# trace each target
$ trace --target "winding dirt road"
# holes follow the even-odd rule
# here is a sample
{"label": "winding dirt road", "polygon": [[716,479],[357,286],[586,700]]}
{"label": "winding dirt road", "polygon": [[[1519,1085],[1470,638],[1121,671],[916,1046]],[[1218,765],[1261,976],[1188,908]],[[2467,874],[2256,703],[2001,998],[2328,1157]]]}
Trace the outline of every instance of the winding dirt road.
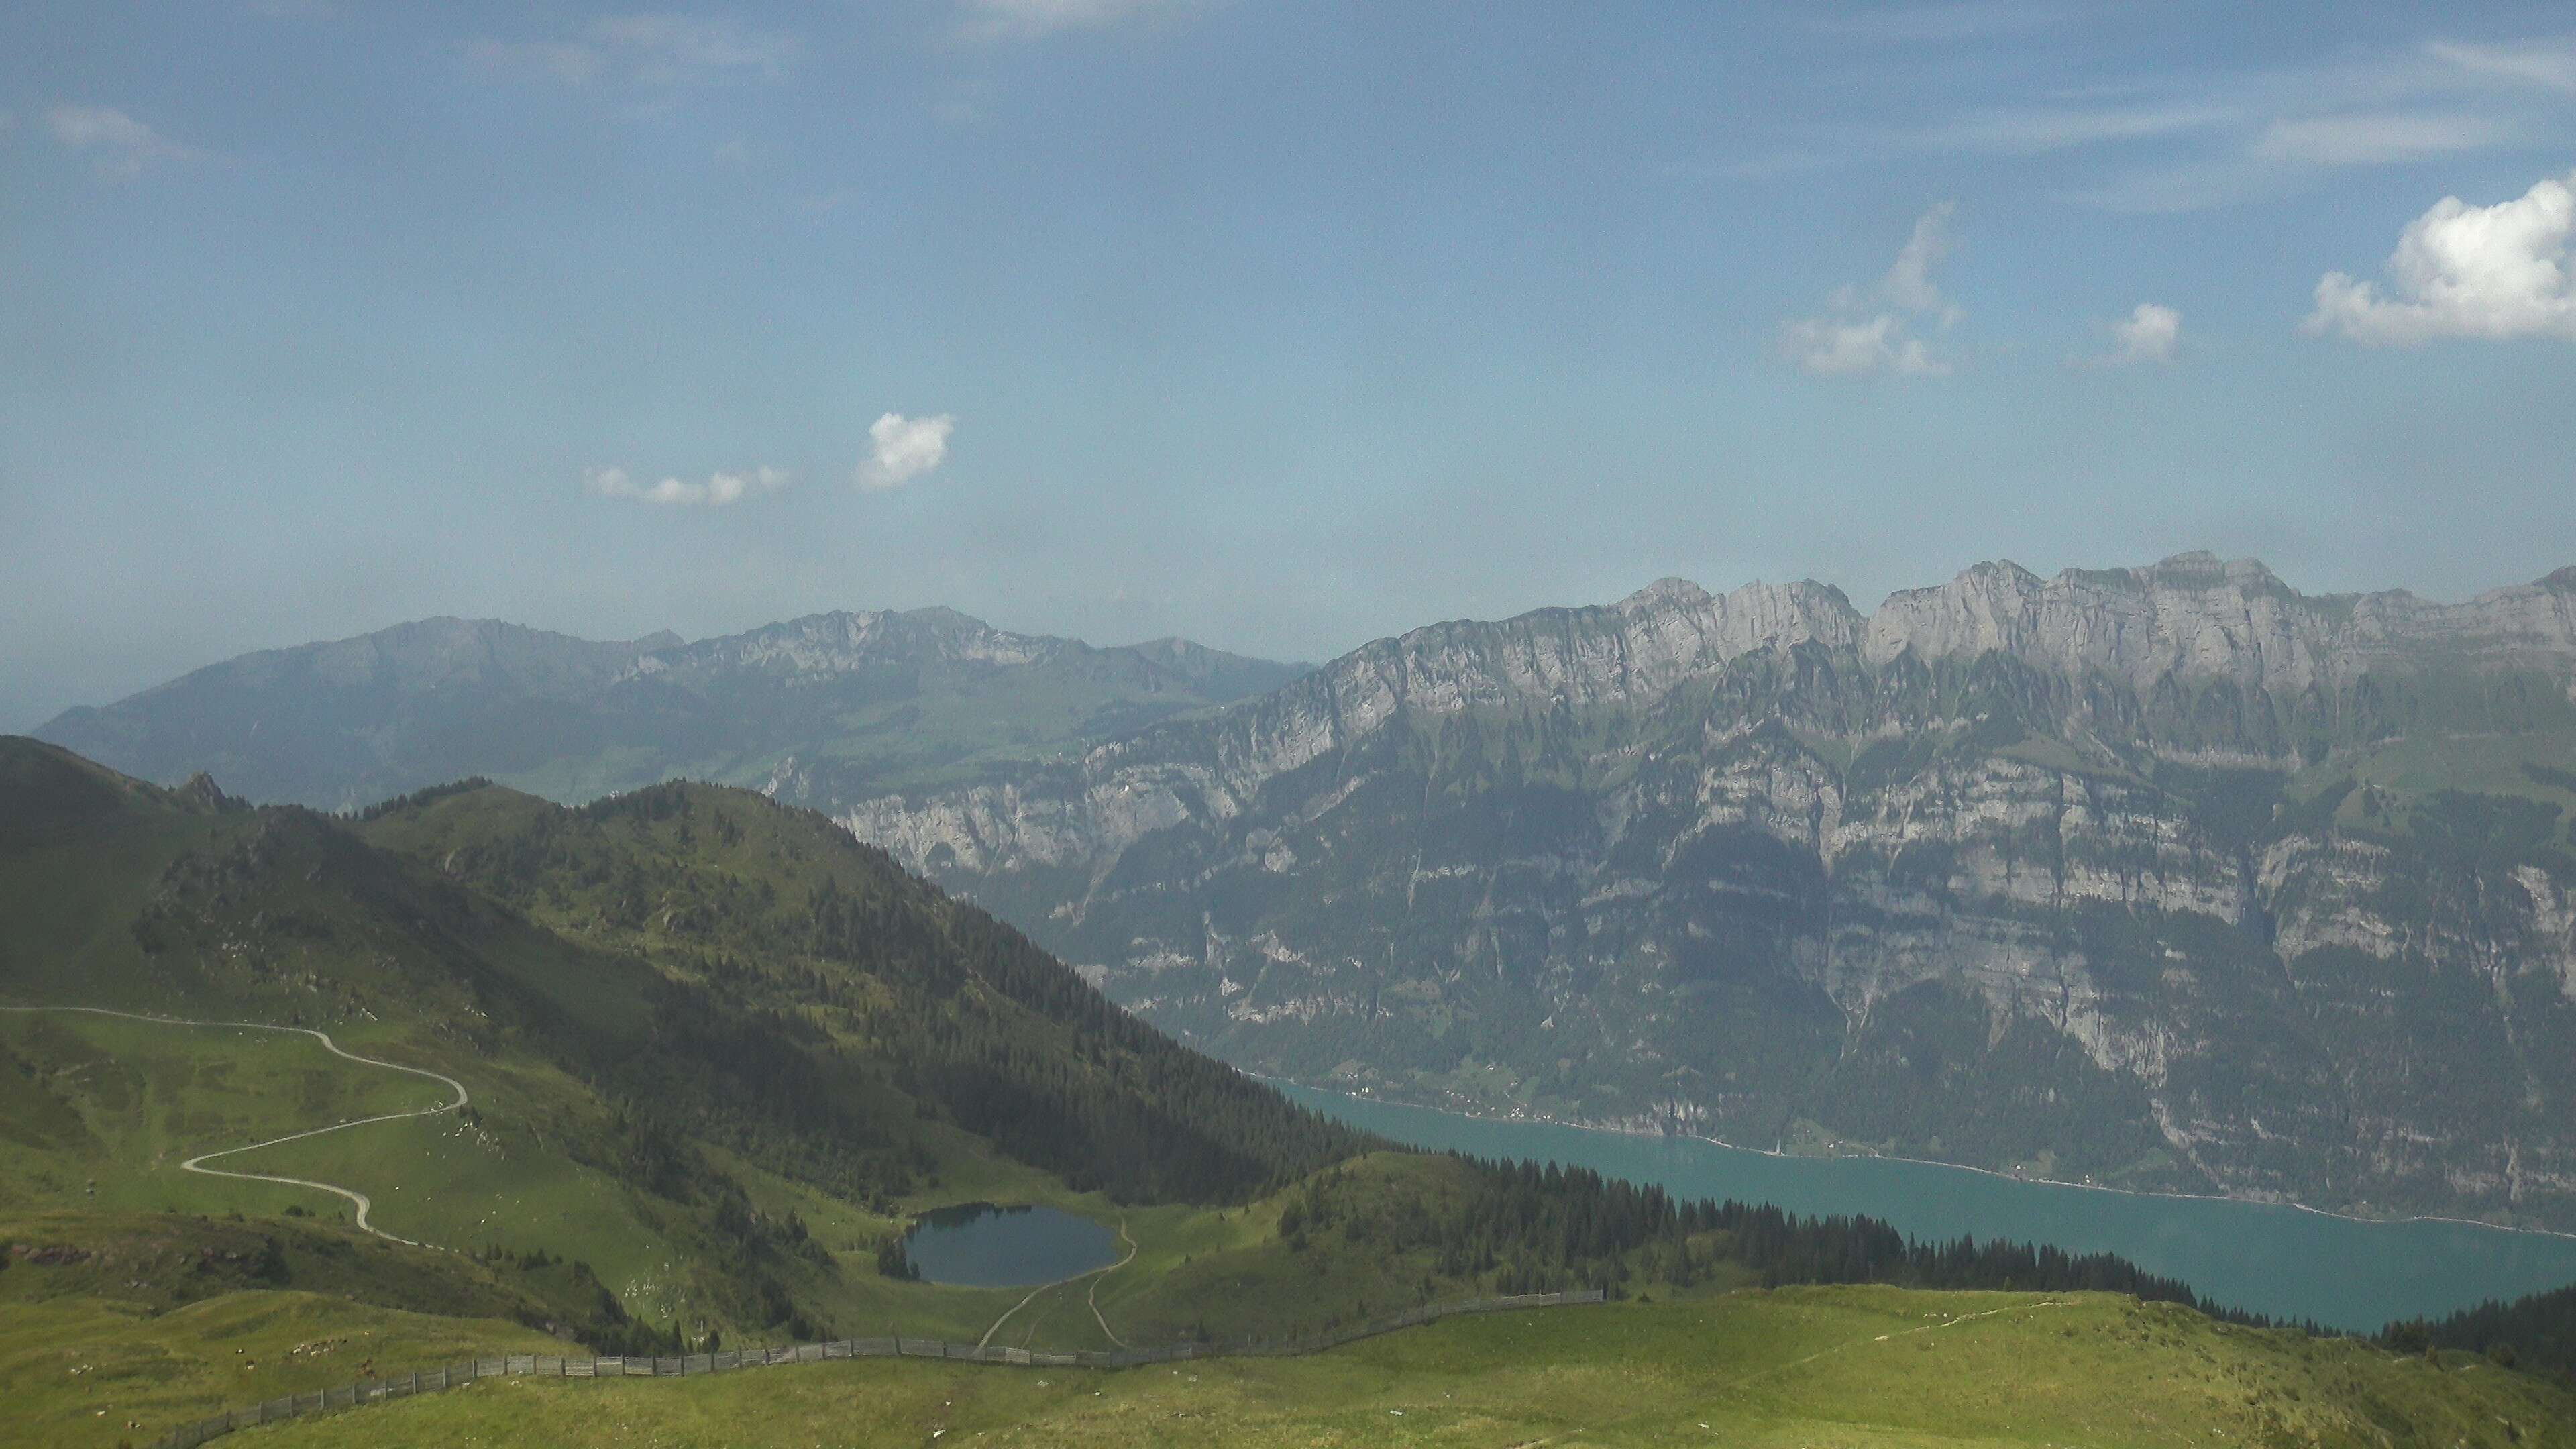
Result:
{"label": "winding dirt road", "polygon": [[1020,1301],[997,1318],[978,1341],[978,1348],[987,1346],[1003,1324],[1041,1294],[1087,1278],[1093,1280],[1087,1302],[1103,1332],[1112,1342],[1123,1348],[1129,1346],[1109,1328],[1097,1305],[1096,1294],[1099,1280],[1132,1262],[1140,1247],[1128,1233],[1126,1220],[1122,1217],[1119,1229],[1120,1238],[1128,1244],[1128,1253],[1117,1262],[1036,1287]]}
{"label": "winding dirt road", "polygon": [[262,1023],[199,1021],[83,1006],[0,1006],[0,1011],[15,1013],[70,1012],[111,1017],[169,1026],[214,1029],[244,1029],[299,1034],[318,1040],[328,1051],[347,1060],[434,1080],[454,1091],[454,1099],[446,1104],[412,1111],[383,1114],[294,1133],[250,1145],[199,1154],[180,1163],[181,1170],[217,1177],[268,1182],[312,1189],[338,1196],[354,1204],[356,1227],[372,1235],[407,1246],[434,1247],[386,1232],[370,1224],[371,1200],[365,1193],[326,1182],[261,1173],[218,1169],[202,1165],[211,1160],[363,1126],[457,1111],[471,1103],[470,1093],[462,1083],[441,1073],[361,1056],[341,1048],[329,1035],[319,1030]]}

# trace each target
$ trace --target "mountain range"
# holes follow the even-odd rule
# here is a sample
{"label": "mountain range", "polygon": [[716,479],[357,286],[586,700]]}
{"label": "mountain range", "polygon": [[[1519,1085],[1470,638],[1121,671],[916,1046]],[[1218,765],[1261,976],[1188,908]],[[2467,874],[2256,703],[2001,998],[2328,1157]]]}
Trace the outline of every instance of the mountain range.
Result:
{"label": "mountain range", "polygon": [[1993,563],[1862,614],[1830,586],[1751,586],[1720,597],[1668,580],[1613,605],[1435,626],[1367,646],[1274,693],[1204,719],[1164,722],[1071,761],[994,770],[975,784],[832,805],[847,827],[1015,920],[1166,1030],[1260,1071],[1439,1104],[1709,1136],[1770,1149],[1891,1152],[2107,1185],[2280,1199],[2363,1213],[2448,1213],[2576,1227],[2576,716],[2576,569],[2450,606],[2396,594],[2304,598],[2260,565],[2190,554],[2148,568],[2039,576]]}
{"label": "mountain range", "polygon": [[343,810],[475,774],[571,803],[678,777],[757,786],[783,764],[852,791],[923,782],[966,763],[1078,748],[1173,714],[1267,691],[1304,669],[1222,653],[1176,638],[1102,650],[1068,639],[1012,634],[946,609],[826,613],[687,644],[672,633],[602,643],[491,620],[428,619],[353,638],[256,653],[211,666],[104,708],[72,708],[34,734],[139,777],[175,783],[203,771],[246,799]]}
{"label": "mountain range", "polygon": [[[2186,555],[2141,568],[2041,576],[1988,563],[1864,613],[1828,584],[1751,585],[1722,596],[1666,579],[1614,604],[1456,622],[1376,641],[1309,673],[1172,646],[1197,675],[1138,653],[996,634],[956,615],[834,615],[699,645],[558,643],[505,690],[482,686],[497,665],[458,666],[474,687],[300,685],[363,640],[220,667],[43,732],[113,765],[174,780],[182,771],[272,760],[292,784],[299,754],[252,740],[301,714],[329,721],[340,759],[397,759],[432,774],[509,774],[571,798],[684,765],[823,812],[1025,930],[1151,1022],[1257,1071],[1485,1112],[1695,1133],[1768,1149],[1885,1152],[2145,1190],[2217,1192],[2363,1213],[2440,1213],[2576,1228],[2576,568],[2454,605],[2394,593],[2305,597],[2258,563]],[[225,782],[237,789],[347,804],[396,774],[335,765],[328,784],[270,785],[248,767]],[[188,691],[265,700],[264,713],[205,708]]]}

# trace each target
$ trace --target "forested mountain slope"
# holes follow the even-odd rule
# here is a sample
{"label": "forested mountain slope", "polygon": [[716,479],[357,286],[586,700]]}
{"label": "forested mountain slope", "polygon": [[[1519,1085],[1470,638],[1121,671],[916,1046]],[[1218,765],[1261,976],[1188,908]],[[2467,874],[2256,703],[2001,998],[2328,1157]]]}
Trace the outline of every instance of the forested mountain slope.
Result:
{"label": "forested mountain slope", "polygon": [[2038,576],[1995,563],[1862,614],[1826,585],[1752,586],[1721,597],[1669,580],[1614,605],[1436,626],[1367,646],[1272,694],[1205,717],[1168,721],[1064,763],[995,767],[974,783],[862,800],[837,811],[846,826],[1014,920],[1166,1030],[1260,1070],[1456,1105],[1691,1131],[1762,1146],[1889,1151],[2138,1187],[2281,1197],[2349,1211],[2448,1213],[2576,1226],[2576,569],[2450,606],[2398,594],[2303,597],[2258,564],[2191,555],[2146,568]]}
{"label": "forested mountain slope", "polygon": [[[364,1186],[390,1232],[435,1243],[597,1259],[614,1292],[668,1320],[758,1328],[825,1321],[872,1299],[879,1243],[943,1176],[969,1172],[1134,1204],[1243,1202],[1361,1148],[1361,1140],[1139,1024],[1007,927],[923,884],[821,818],[740,790],[674,784],[575,811],[489,785],[453,788],[374,810],[363,823],[231,800],[204,782],[175,792],[124,778],[37,741],[5,739],[0,756],[0,1003],[123,1008],[156,1016],[324,1027],[375,1058],[435,1068],[473,1089],[471,1113],[290,1146],[268,1171]],[[166,1027],[19,1014],[8,1017],[0,1144],[13,1154],[0,1209],[85,1205],[106,1185],[149,1207],[178,1191],[169,1153],[240,1142],[390,1106],[337,1109],[319,1052],[264,1097],[230,1088],[264,1058],[150,1067]],[[324,1201],[288,1190],[228,1188],[271,1211]],[[127,1123],[136,1094],[167,1097],[172,1115]]]}
{"label": "forested mountain slope", "polygon": [[484,775],[569,803],[683,776],[751,786],[786,778],[833,798],[933,780],[962,762],[1039,756],[1085,745],[1173,714],[1269,690],[1302,670],[1169,639],[1104,650],[1066,639],[1008,633],[944,608],[821,614],[688,644],[668,632],[628,643],[594,642],[493,621],[427,619],[359,637],[241,656],[105,707],[70,709],[35,733],[132,775],[169,783],[206,771],[246,798],[343,810],[452,779]]}

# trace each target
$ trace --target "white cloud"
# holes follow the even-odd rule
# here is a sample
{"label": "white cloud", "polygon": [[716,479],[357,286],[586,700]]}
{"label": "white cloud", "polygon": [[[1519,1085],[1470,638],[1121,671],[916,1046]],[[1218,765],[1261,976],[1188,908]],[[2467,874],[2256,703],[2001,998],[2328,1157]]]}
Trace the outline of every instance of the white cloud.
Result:
{"label": "white cloud", "polygon": [[1782,327],[1783,349],[1807,372],[1821,376],[1847,376],[1887,372],[1902,376],[1942,376],[1951,371],[1949,364],[1932,359],[1921,340],[1907,335],[1905,320],[1892,313],[1882,313],[1867,320],[1844,322],[1821,318],[1791,320]]}
{"label": "white cloud", "polygon": [[[2211,63],[2156,66],[2068,86],[2060,68],[2036,65],[2028,83],[1997,75],[1998,86],[1975,89],[1976,104],[1923,125],[1881,132],[1858,126],[1817,133],[1816,144],[1843,162],[1890,161],[1924,149],[2026,157],[2073,155],[2090,158],[2099,169],[2090,175],[2066,167],[2061,195],[2081,203],[2124,212],[2177,212],[2212,208],[2315,189],[2329,168],[2410,163],[2527,143],[2565,132],[2564,95],[2576,92],[2576,35],[2511,38],[2485,45],[2415,39],[2394,45],[2327,46],[2277,64],[2246,66],[2213,55]],[[1929,48],[1901,63],[1936,70],[1943,60]],[[1919,88],[1934,95],[1940,86],[1928,78]],[[1885,83],[1903,87],[1902,72]]]}
{"label": "white cloud", "polygon": [[803,43],[794,35],[748,28],[728,20],[711,20],[671,14],[634,14],[599,18],[570,38],[517,41],[483,38],[469,44],[466,54],[477,64],[497,73],[583,85],[605,78],[646,86],[665,87],[714,82],[752,74],[781,76],[799,57]]}
{"label": "white cloud", "polygon": [[667,476],[650,486],[636,482],[622,467],[592,468],[584,475],[587,488],[602,497],[634,499],[658,505],[722,507],[756,494],[774,491],[785,486],[790,476],[783,470],[762,466],[745,473],[714,472],[705,483],[693,482]]}
{"label": "white cloud", "polygon": [[[1920,215],[1893,265],[1866,296],[1848,287],[1833,298],[1833,315],[1791,320],[1782,325],[1782,352],[1811,374],[1833,376],[1891,373],[1902,376],[1942,376],[1952,371],[1949,363],[1933,357],[1920,339],[1911,335],[1911,317],[1933,315],[1943,327],[1954,325],[1965,314],[1933,282],[1932,271],[1955,247],[1949,225],[1956,205],[1945,200]],[[1867,301],[1887,304],[1872,313]]]}
{"label": "white cloud", "polygon": [[2253,145],[2251,154],[2260,160],[2331,166],[2375,165],[2402,162],[2501,144],[2513,138],[2513,128],[2491,118],[2470,115],[2362,114],[2275,121]]}
{"label": "white cloud", "polygon": [[603,18],[594,24],[593,33],[610,49],[628,59],[638,80],[671,85],[714,74],[756,71],[774,78],[795,61],[802,43],[791,35],[747,29],[729,21],[664,14],[646,14]]}
{"label": "white cloud", "polygon": [[59,104],[47,111],[47,130],[64,146],[92,154],[99,172],[114,179],[131,180],[155,163],[200,159],[203,153],[162,136],[150,126],[113,107]]}
{"label": "white cloud", "polygon": [[2141,363],[2171,364],[2177,358],[2182,316],[2174,307],[2141,301],[2127,318],[2111,323],[2110,330],[2116,345],[2112,353],[2093,359],[2097,366],[2117,366]]}
{"label": "white cloud", "polygon": [[1201,8],[1203,0],[960,0],[967,17],[964,32],[970,38],[982,40],[1037,39],[1060,31],[1103,28],[1129,21]]}
{"label": "white cloud", "polygon": [[2426,47],[2429,53],[2473,74],[2576,93],[2576,40],[2528,42],[2507,46],[2434,41]]}
{"label": "white cloud", "polygon": [[2305,330],[2374,345],[2410,345],[2447,337],[2499,340],[2527,337],[2576,338],[2576,276],[2571,276],[2570,235],[2576,235],[2576,172],[2565,178],[2543,179],[2518,199],[2478,208],[2448,196],[2407,226],[2386,266],[2387,296],[2375,284],[2335,271],[2320,279]]}
{"label": "white cloud", "polygon": [[1922,133],[1918,143],[1938,149],[1977,151],[2011,155],[2038,155],[2100,144],[2153,139],[2226,126],[2238,119],[2233,109],[2203,101],[2090,109],[2062,107],[1989,111]]}
{"label": "white cloud", "polygon": [[1947,323],[1956,322],[1960,310],[1946,300],[1931,281],[1930,272],[1953,248],[1949,227],[1956,203],[1945,201],[1927,210],[1916,222],[1898,257],[1879,285],[1879,294],[1899,307],[1911,311],[1938,311]]}
{"label": "white cloud", "polygon": [[887,412],[869,427],[873,455],[858,468],[855,481],[859,487],[872,492],[897,488],[938,468],[945,460],[956,418],[948,414],[910,419],[898,413]]}

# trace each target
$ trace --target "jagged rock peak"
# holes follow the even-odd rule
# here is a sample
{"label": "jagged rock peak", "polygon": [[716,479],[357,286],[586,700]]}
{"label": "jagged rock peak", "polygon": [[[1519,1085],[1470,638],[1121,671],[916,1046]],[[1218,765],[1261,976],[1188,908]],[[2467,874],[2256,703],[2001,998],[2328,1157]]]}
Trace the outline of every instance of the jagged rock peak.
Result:
{"label": "jagged rock peak", "polygon": [[225,793],[208,773],[201,771],[192,774],[175,792],[183,803],[195,809],[210,812],[221,812],[242,808],[244,803]]}
{"label": "jagged rock peak", "polygon": [[1665,608],[1697,608],[1706,606],[1714,596],[1694,581],[1677,576],[1665,576],[1654,581],[1619,601],[1618,608],[1630,611]]}
{"label": "jagged rock peak", "polygon": [[[2152,566],[2127,570],[2141,585],[2201,588],[2233,587],[2239,590],[2296,594],[2267,565],[2253,558],[2226,560],[2204,549],[2175,555]],[[2083,571],[2070,570],[2060,577],[2082,576]]]}

